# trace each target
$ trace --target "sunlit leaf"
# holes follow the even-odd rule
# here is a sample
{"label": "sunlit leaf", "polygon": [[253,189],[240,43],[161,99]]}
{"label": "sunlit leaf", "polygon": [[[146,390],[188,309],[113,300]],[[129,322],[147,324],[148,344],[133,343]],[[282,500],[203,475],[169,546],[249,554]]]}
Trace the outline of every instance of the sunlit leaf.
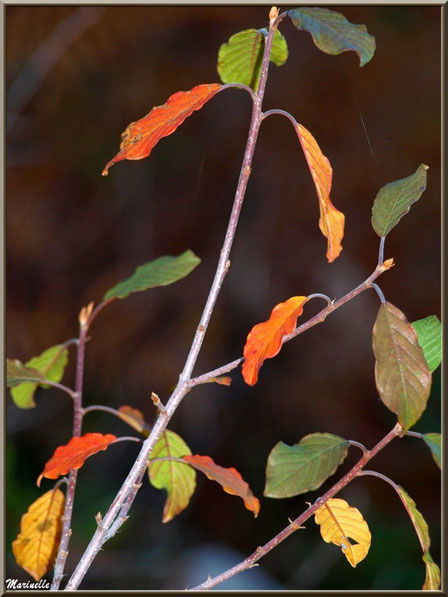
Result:
{"label": "sunlit leaf", "polygon": [[403,503],[413,524],[422,548],[423,552],[428,551],[430,546],[430,539],[428,526],[422,514],[418,510],[414,501],[401,486],[397,486],[399,496]]}
{"label": "sunlit leaf", "polygon": [[143,415],[140,410],[139,410],[127,405],[124,405],[119,407],[118,411],[122,420],[137,431],[141,433],[147,437],[149,433],[150,426],[146,422]]}
{"label": "sunlit leaf", "polygon": [[419,343],[422,348],[424,355],[430,369],[431,373],[440,365],[441,361],[442,346],[441,329],[441,324],[438,318],[434,315],[412,322],[412,325],[417,333]]}
{"label": "sunlit leaf", "polygon": [[155,107],[145,116],[136,122],[130,123],[122,135],[122,140],[119,153],[110,161],[106,165],[102,173],[104,177],[108,173],[108,169],[114,164],[125,159],[132,160],[138,160],[147,157],[160,139],[173,133],[194,111],[198,110],[220,90],[221,84],[201,84],[188,91],[180,91],[170,96],[165,104]]}
{"label": "sunlit leaf", "polygon": [[191,455],[191,450],[180,436],[172,431],[166,430],[162,434],[151,454],[148,464],[148,469],[149,479],[152,485],[158,489],[165,489],[167,492],[167,497],[164,508],[162,522],[167,523],[188,506],[191,497],[194,492],[196,485],[196,473],[192,468],[180,462],[170,460],[162,461],[152,461],[157,458],[168,458],[172,457],[181,458],[187,455]]}
{"label": "sunlit leaf", "polygon": [[[35,369],[40,372],[44,379],[49,381],[58,382],[62,379],[68,360],[68,349],[62,345],[56,345],[44,351],[38,356],[32,358],[25,363],[25,367]],[[34,395],[38,386],[49,387],[47,384],[27,381],[11,388],[11,395],[15,403],[18,407],[26,409],[35,407]]]}
{"label": "sunlit leaf", "polygon": [[44,470],[38,479],[37,484],[39,486],[43,477],[51,479],[55,479],[62,475],[67,474],[70,470],[81,468],[88,457],[100,451],[107,449],[110,444],[116,440],[116,436],[110,434],[88,433],[80,437],[72,437],[68,444],[57,448],[51,458],[46,464]]}
{"label": "sunlit leaf", "polygon": [[219,483],[227,493],[238,496],[242,498],[247,509],[252,511],[257,518],[260,507],[259,500],[253,494],[249,486],[242,478],[239,472],[234,468],[225,468],[218,465],[208,456],[192,455],[183,456],[183,460],[206,475],[210,479]]}
{"label": "sunlit leaf", "polygon": [[275,446],[268,457],[264,495],[273,498],[283,498],[290,497],[316,489],[321,486],[326,479],[333,474],[346,457],[349,444],[343,438],[327,433],[316,433],[305,436],[297,445],[289,446],[280,442]]}
{"label": "sunlit leaf", "polygon": [[35,382],[39,383],[47,378],[42,373],[36,369],[27,367],[18,359],[7,359],[7,386],[13,387],[21,384],[25,382]]}
{"label": "sunlit leaf", "polygon": [[[220,77],[223,83],[241,83],[249,86],[253,89],[257,91],[261,71],[261,67],[264,49],[264,36],[262,32],[254,29],[249,29],[237,33],[231,36],[227,43],[221,45],[219,51],[217,69]],[[285,38],[279,31],[275,31],[270,58],[270,61],[279,66],[284,64],[288,56],[288,50]]]}
{"label": "sunlit leaf", "polygon": [[421,164],[413,175],[390,183],[382,187],[375,198],[372,211],[372,225],[377,234],[381,237],[385,237],[406,213],[408,213],[411,205],[419,199],[426,187],[428,165]]}
{"label": "sunlit leaf", "polygon": [[300,7],[287,11],[297,29],[309,31],[316,46],[322,51],[328,54],[336,55],[346,51],[355,51],[360,59],[360,66],[363,66],[370,61],[374,54],[376,46],[374,37],[368,33],[365,25],[356,25],[351,23],[341,14],[335,11],[316,7]]}
{"label": "sunlit leaf", "polygon": [[297,134],[305,155],[316,189],[319,201],[320,218],[319,223],[320,230],[327,239],[327,258],[329,262],[334,261],[339,255],[342,250],[341,242],[344,235],[344,228],[345,218],[344,214],[335,208],[330,199],[330,194],[332,183],[332,169],[329,160],[325,157],[316,141],[309,131],[299,123],[296,128]]}
{"label": "sunlit leaf", "polygon": [[58,488],[47,492],[30,505],[29,510],[21,517],[20,533],[12,544],[12,548],[17,564],[27,571],[36,581],[40,580],[53,565],[56,557],[60,542],[65,499],[64,495]]}
{"label": "sunlit leaf", "polygon": [[441,573],[439,567],[435,563],[432,558],[429,552],[425,552],[423,555],[423,560],[425,564],[426,571],[425,582],[422,588],[424,590],[431,590],[436,591],[440,589],[441,579]]}
{"label": "sunlit leaf", "polygon": [[441,434],[437,433],[428,433],[423,436],[424,441],[431,451],[433,457],[435,461],[439,468],[441,468]]}
{"label": "sunlit leaf", "polygon": [[399,422],[406,431],[418,420],[425,409],[431,388],[431,374],[418,341],[416,332],[403,313],[391,304],[387,302],[380,307],[373,330],[373,348],[376,360],[375,371],[376,385],[382,402],[393,412],[397,414]]}
{"label": "sunlit leaf", "polygon": [[[350,564],[354,567],[365,558],[369,550],[371,543],[371,534],[368,526],[362,515],[357,508],[351,507],[345,500],[334,498],[336,499],[330,499],[321,507],[315,512],[315,521],[320,527],[322,538],[328,543],[333,543],[340,546]],[[348,539],[352,539],[356,543],[352,544]]]}
{"label": "sunlit leaf", "polygon": [[190,249],[178,256],[164,256],[148,263],[137,268],[132,276],[117,284],[104,295],[103,300],[126,298],[129,294],[146,290],[150,288],[169,285],[187,276],[201,261]]}
{"label": "sunlit leaf", "polygon": [[295,329],[298,316],[302,315],[303,305],[308,301],[307,297],[301,296],[296,296],[289,299],[283,303],[278,304],[272,311],[268,320],[254,326],[247,337],[246,343],[244,349],[244,362],[242,368],[242,372],[244,379],[247,384],[252,386],[257,382],[259,370],[265,359],[275,357],[281,349],[283,337],[291,332]]}

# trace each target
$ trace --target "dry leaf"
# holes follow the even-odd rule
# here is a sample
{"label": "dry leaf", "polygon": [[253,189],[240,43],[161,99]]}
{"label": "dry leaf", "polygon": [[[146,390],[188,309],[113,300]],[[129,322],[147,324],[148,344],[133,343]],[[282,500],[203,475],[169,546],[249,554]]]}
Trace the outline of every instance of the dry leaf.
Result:
{"label": "dry leaf", "polygon": [[238,471],[234,468],[225,468],[218,465],[208,456],[192,455],[185,455],[183,460],[206,475],[210,479],[219,483],[227,493],[238,496],[242,498],[247,509],[252,511],[257,518],[259,512],[260,506],[259,500],[254,496],[249,486],[243,479]]}
{"label": "dry leaf", "polygon": [[[321,507],[315,512],[315,521],[321,528],[321,534],[324,540],[328,543],[333,543],[340,546],[350,564],[354,567],[365,558],[369,550],[371,543],[371,534],[367,524],[359,510],[350,506],[344,499],[330,499]],[[355,544],[350,543],[349,538],[355,541]]]}
{"label": "dry leaf", "polygon": [[125,159],[132,160],[138,160],[147,157],[160,139],[173,133],[194,111],[199,109],[221,89],[221,84],[201,84],[186,92],[180,91],[170,96],[165,104],[155,107],[144,117],[136,122],[131,123],[122,134],[122,140],[119,152],[105,167],[101,175],[106,176],[110,167],[114,164]]}
{"label": "dry leaf", "polygon": [[12,544],[12,548],[17,564],[27,571],[36,581],[40,580],[54,563],[60,543],[62,524],[62,515],[64,510],[65,496],[58,488],[47,492],[35,501],[21,519],[20,533]]}
{"label": "dry leaf", "polygon": [[88,433],[81,437],[73,437],[67,445],[58,447],[55,451],[52,457],[46,464],[44,470],[37,480],[37,484],[39,487],[43,477],[51,479],[55,479],[73,469],[77,469],[81,468],[88,457],[102,450],[105,450],[111,443],[115,441],[116,436],[109,434],[104,435],[99,433]]}
{"label": "dry leaf", "polygon": [[316,141],[309,131],[298,123],[296,130],[306,158],[316,189],[319,201],[320,215],[319,226],[322,233],[327,239],[327,258],[330,263],[336,259],[342,250],[341,242],[344,234],[344,226],[345,218],[344,214],[335,208],[330,199],[330,194],[332,183],[332,169],[329,160],[325,157]]}
{"label": "dry leaf", "polygon": [[272,311],[269,320],[258,324],[253,327],[247,338],[244,350],[244,362],[242,368],[242,372],[244,379],[247,384],[252,386],[257,382],[259,370],[265,359],[275,357],[281,349],[283,337],[295,330],[297,317],[302,314],[303,306],[307,301],[307,297],[301,296],[296,296],[289,299],[283,303],[278,304]]}

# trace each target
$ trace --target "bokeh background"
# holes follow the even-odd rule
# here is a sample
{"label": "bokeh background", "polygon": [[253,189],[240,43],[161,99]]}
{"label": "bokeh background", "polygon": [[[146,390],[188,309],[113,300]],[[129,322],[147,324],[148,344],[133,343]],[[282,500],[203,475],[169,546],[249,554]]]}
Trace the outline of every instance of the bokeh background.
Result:
{"label": "bokeh background", "polygon": [[[177,381],[213,277],[239,173],[250,116],[250,98],[241,89],[222,92],[155,148],[148,160],[116,164],[107,178],[100,177],[104,164],[117,152],[122,130],[175,92],[217,81],[216,59],[219,46],[238,30],[267,26],[268,6],[243,7],[145,7],[7,6],[6,11],[7,117],[7,355],[25,361],[50,346],[76,336],[78,310],[134,271],[135,267],[164,254],[177,255],[190,247],[203,263],[184,281],[117,301],[100,315],[91,330],[85,373],[84,404],[133,405],[151,421],[155,414],[149,396],[155,390],[165,401]],[[421,162],[429,165],[427,191],[387,238],[386,257],[394,257],[397,266],[378,281],[384,293],[412,321],[440,311],[440,8],[432,6],[398,7],[345,6],[338,9],[353,23],[365,23],[378,42],[374,59],[362,69],[354,52],[334,57],[319,52],[306,32],[298,32],[288,19],[281,25],[291,53],[284,67],[271,66],[264,108],[286,108],[313,133],[334,168],[333,203],[347,215],[344,251],[332,265],[325,260],[326,241],[318,229],[318,206],[312,181],[294,131],[287,120],[275,116],[263,122],[230,267],[195,372],[199,374],[239,357],[251,326],[266,319],[274,305],[294,295],[323,292],[336,299],[355,287],[375,269],[379,241],[370,224],[372,202],[381,185],[412,174]],[[335,482],[333,477],[319,491],[285,500],[262,499],[267,455],[279,440],[292,444],[312,432],[330,432],[372,446],[394,426],[394,417],[381,403],[375,388],[371,332],[379,303],[375,292],[366,292],[291,343],[263,367],[258,385],[249,389],[236,369],[230,389],[210,384],[196,388],[183,402],[170,425],[196,453],[210,455],[219,465],[236,467],[261,499],[261,513],[256,521],[237,498],[224,493],[218,485],[201,477],[189,508],[167,525],[160,523],[165,494],[145,482],[132,508],[130,520],[98,556],[80,588],[87,589],[184,589],[233,565],[269,539]],[[323,543],[313,520],[261,561],[261,566],[236,577],[219,589],[419,589],[425,580],[421,549],[405,511],[391,488],[374,477],[355,481],[340,495],[362,511],[372,530],[373,543],[367,560],[352,570],[337,548]],[[55,390],[38,390],[35,409],[19,411],[7,396],[7,577],[30,579],[15,563],[9,546],[19,530],[21,516],[41,493],[34,482],[56,447],[70,439],[73,412],[68,397]],[[106,511],[138,451],[136,444],[121,443],[87,461],[79,476],[67,573],[72,571],[94,530],[96,512]],[[430,525],[433,558],[440,562],[440,474],[425,446],[414,437],[394,442],[370,464],[407,489]],[[426,433],[440,430],[440,372],[436,372],[428,408],[414,429]],[[109,414],[87,414],[82,430],[129,435],[129,428]],[[305,308],[304,320],[325,306],[318,298]],[[74,384],[74,352],[63,382]],[[353,448],[338,477],[360,456]]]}

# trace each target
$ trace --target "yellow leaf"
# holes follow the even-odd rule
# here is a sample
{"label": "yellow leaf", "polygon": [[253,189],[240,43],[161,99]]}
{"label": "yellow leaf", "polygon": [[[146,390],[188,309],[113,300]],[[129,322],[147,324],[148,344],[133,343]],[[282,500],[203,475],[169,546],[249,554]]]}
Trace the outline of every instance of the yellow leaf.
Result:
{"label": "yellow leaf", "polygon": [[[350,506],[345,500],[339,499],[330,499],[315,512],[315,521],[321,528],[321,534],[324,540],[328,543],[333,543],[340,546],[350,564],[354,567],[365,558],[369,550],[371,542],[371,534],[367,524],[359,510]],[[357,543],[351,544],[349,538]]]}
{"label": "yellow leaf", "polygon": [[57,553],[61,536],[62,524],[62,516],[64,509],[65,497],[61,490],[57,489],[47,492],[31,504],[27,512],[22,516],[20,533],[11,546],[18,565],[27,571],[36,581],[40,580],[54,563]]}
{"label": "yellow leaf", "polygon": [[320,215],[319,226],[322,233],[327,239],[327,258],[330,263],[336,259],[342,250],[342,246],[341,242],[344,235],[344,228],[345,218],[344,214],[335,208],[330,199],[330,193],[332,185],[332,169],[329,160],[323,154],[317,142],[308,130],[299,123],[296,127],[296,131],[304,152],[315,186],[319,202]]}

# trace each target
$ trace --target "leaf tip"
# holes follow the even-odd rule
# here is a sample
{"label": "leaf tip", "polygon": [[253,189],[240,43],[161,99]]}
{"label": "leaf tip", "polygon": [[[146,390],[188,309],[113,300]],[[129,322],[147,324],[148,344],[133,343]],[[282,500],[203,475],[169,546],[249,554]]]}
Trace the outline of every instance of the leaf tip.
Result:
{"label": "leaf tip", "polygon": [[43,478],[43,474],[39,475],[39,476],[36,482],[37,487],[40,487],[42,478]]}

